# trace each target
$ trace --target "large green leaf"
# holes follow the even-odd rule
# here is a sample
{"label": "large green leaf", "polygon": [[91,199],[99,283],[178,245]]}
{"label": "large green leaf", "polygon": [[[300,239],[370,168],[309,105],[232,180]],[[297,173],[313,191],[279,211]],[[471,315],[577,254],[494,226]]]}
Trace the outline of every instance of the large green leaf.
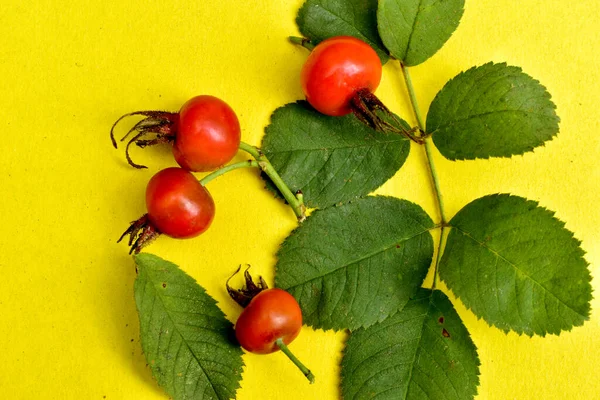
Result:
{"label": "large green leaf", "polygon": [[[263,139],[262,149],[288,186],[294,191],[302,190],[307,206],[322,208],[367,195],[391,178],[405,162],[410,149],[410,143],[404,136],[378,132],[357,121],[353,116],[339,117],[329,117],[318,113],[304,101],[283,106],[275,111]],[[403,121],[405,129],[409,129],[408,125]]]}
{"label": "large green leaf", "polygon": [[296,22],[301,33],[314,44],[331,37],[338,36],[352,36],[367,42],[377,53],[384,65],[389,57],[380,39],[377,28],[377,0],[307,0],[298,12]]}
{"label": "large green leaf", "polygon": [[424,211],[416,204],[395,198],[378,196],[365,198],[337,207],[332,207],[315,212],[285,240],[277,254],[275,284],[294,295],[302,307],[305,323],[314,327],[326,329],[353,329],[374,324],[397,312],[420,287],[430,265],[433,252],[432,238],[429,231],[435,226]]}
{"label": "large green leaf", "polygon": [[447,83],[437,95],[431,105],[427,118],[426,130],[433,135],[433,141],[441,153],[450,160],[498,157],[508,157],[525,153],[551,139],[557,134],[559,119],[550,95],[540,83],[524,73],[517,67],[508,66],[504,63],[497,64],[489,63],[479,67],[474,67],[460,74]]}
{"label": "large green leaf", "polygon": [[155,378],[168,394],[175,399],[222,400],[234,398],[240,381],[243,367],[242,351],[233,338],[233,325],[227,320],[214,301],[194,280],[175,265],[150,254],[141,253],[135,257],[138,271],[138,276],[135,283],[135,298],[139,315],[142,347],[147,361]]}
{"label": "large green leaf", "polygon": [[406,66],[413,66],[423,62],[435,54],[451,36],[458,26],[464,10],[464,0],[380,0],[377,15],[379,32],[384,44],[392,56],[398,59]]}
{"label": "large green leaf", "polygon": [[505,331],[511,330],[529,335],[555,334],[581,324],[589,318],[591,294],[590,275],[579,242],[551,212],[539,206],[536,202],[504,194],[498,194],[480,198],[467,205],[450,221],[451,229],[439,269],[440,276],[454,293],[479,317]]}
{"label": "large green leaf", "polygon": [[447,297],[441,292],[422,289],[400,312],[378,324],[352,332],[347,342],[341,366],[341,385],[343,398],[347,400],[364,399],[394,400],[433,399],[461,400],[473,398],[476,393],[479,382],[479,361],[476,348],[466,328]]}

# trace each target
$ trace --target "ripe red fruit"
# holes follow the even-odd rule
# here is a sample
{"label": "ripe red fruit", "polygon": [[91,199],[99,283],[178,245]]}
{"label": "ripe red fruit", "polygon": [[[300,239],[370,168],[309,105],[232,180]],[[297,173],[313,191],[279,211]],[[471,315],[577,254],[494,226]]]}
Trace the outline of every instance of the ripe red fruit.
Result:
{"label": "ripe red fruit", "polygon": [[[237,153],[241,138],[240,124],[236,115],[232,108],[222,100],[216,97],[207,95],[201,95],[188,100],[177,113],[161,111],[138,111],[124,115],[116,121],[111,130],[111,140],[116,149],[117,143],[114,137],[115,126],[125,117],[138,115],[146,117],[135,124],[121,140],[125,140],[132,132],[138,132],[128,141],[126,149],[126,156],[129,164],[137,168],[145,168],[145,166],[134,163],[131,159],[129,153],[129,147],[133,144],[143,147],[164,143],[169,143],[173,145],[172,149],[176,161],[183,168],[194,172],[212,171],[222,166],[231,160]],[[148,139],[144,138],[149,134],[154,134],[154,138]]]}
{"label": "ripe red fruit", "polygon": [[299,334],[302,326],[302,312],[297,302],[293,296],[282,289],[274,288],[261,291],[253,298],[240,315],[235,326],[236,337],[243,348],[251,353],[266,354],[274,352],[280,349],[276,342],[279,338],[287,345],[293,341]]}
{"label": "ripe red fruit", "polygon": [[141,249],[161,234],[180,239],[195,237],[206,231],[209,227],[214,217],[215,211],[215,204],[208,190],[198,182],[192,173],[183,169],[174,167],[162,170],[151,178],[146,189],[146,204],[148,212],[139,219],[133,222],[123,234],[119,240],[120,242],[126,235],[130,235],[129,242],[132,252],[138,253]]}
{"label": "ripe red fruit", "polygon": [[268,289],[265,281],[260,276],[259,281],[255,283],[248,271],[249,265],[244,273],[245,287],[238,289],[233,289],[228,282],[240,271],[241,267],[226,281],[226,288],[232,299],[244,308],[235,325],[235,334],[240,345],[247,351],[258,354],[267,354],[280,350],[291,360],[310,382],[314,384],[315,378],[311,371],[295,356],[287,346],[299,335],[302,325],[302,314],[299,304],[292,295],[281,289]]}
{"label": "ripe red fruit", "polygon": [[150,222],[161,232],[174,238],[189,238],[197,236],[207,230],[213,219],[215,212],[215,204],[210,194],[191,173],[183,169],[174,167],[162,170],[153,176],[147,185],[146,194],[146,204]]}
{"label": "ripe red fruit", "polygon": [[366,43],[354,37],[338,36],[323,41],[314,48],[307,59],[301,71],[301,84],[307,100],[315,109],[324,114],[332,116],[340,116],[348,114],[353,111],[353,99],[361,92],[374,92],[379,85],[382,73],[382,65],[377,53]]}
{"label": "ripe red fruit", "polygon": [[229,162],[237,153],[241,138],[240,124],[235,113],[227,103],[215,97],[205,95],[192,98],[183,105],[179,112],[179,119],[173,147],[173,153],[176,161],[183,168],[193,171],[211,171]]}

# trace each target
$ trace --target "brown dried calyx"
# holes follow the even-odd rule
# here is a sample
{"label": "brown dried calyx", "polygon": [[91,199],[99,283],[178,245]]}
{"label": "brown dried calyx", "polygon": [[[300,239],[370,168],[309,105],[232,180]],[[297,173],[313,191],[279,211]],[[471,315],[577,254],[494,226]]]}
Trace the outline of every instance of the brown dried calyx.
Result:
{"label": "brown dried calyx", "polygon": [[406,129],[402,126],[400,119],[385,106],[382,101],[368,89],[364,88],[357,91],[351,99],[350,104],[351,111],[356,117],[360,121],[364,124],[380,132],[400,134],[420,144],[424,143],[422,135],[418,128]]}
{"label": "brown dried calyx", "polygon": [[244,272],[245,286],[240,289],[234,289],[229,285],[229,281],[240,272],[242,266],[241,264],[231,277],[227,280],[226,285],[227,290],[231,298],[241,306],[246,307],[255,296],[262,291],[268,289],[268,286],[261,276],[258,277],[258,281],[256,284],[248,271],[250,267],[249,264]]}
{"label": "brown dried calyx", "polygon": [[[141,148],[155,145],[163,143],[172,143],[175,139],[179,117],[178,113],[163,111],[135,111],[122,116],[115,122],[111,128],[110,135],[113,146],[117,149],[117,142],[114,135],[116,126],[126,117],[135,116],[143,116],[144,118],[135,124],[121,139],[123,142],[135,132],[136,132],[126,145],[126,157],[129,164],[135,168],[140,169],[148,167],[133,162],[129,154],[130,146],[134,144]],[[145,136],[155,134],[151,139],[145,139]]]}
{"label": "brown dried calyx", "polygon": [[138,254],[142,248],[146,246],[156,239],[161,233],[151,222],[148,217],[148,214],[145,214],[137,220],[132,222],[128,228],[117,241],[117,243],[122,241],[129,234],[128,244],[130,248],[129,254]]}

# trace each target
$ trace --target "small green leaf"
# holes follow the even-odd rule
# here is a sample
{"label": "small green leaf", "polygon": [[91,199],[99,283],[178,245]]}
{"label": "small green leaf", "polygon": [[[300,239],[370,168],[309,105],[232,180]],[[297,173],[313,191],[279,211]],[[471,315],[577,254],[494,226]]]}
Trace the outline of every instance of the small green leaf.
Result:
{"label": "small green leaf", "polygon": [[366,42],[376,51],[383,65],[387,62],[389,57],[382,43],[377,30],[377,19],[376,15],[377,5],[377,0],[307,0],[298,12],[296,22],[301,33],[314,44],[334,36],[353,36]]}
{"label": "small green leaf", "polygon": [[214,301],[195,280],[173,264],[153,255],[141,253],[135,257],[138,273],[134,288],[136,302],[140,320],[141,342],[145,356],[155,378],[168,394],[175,399],[222,400],[234,398],[240,382],[243,365],[241,348],[235,343],[232,325],[225,317]]}
{"label": "small green leaf", "polygon": [[476,347],[472,341],[466,328],[447,297],[441,292],[422,289],[400,312],[378,324],[352,332],[347,342],[341,366],[341,379],[342,397],[347,400],[362,399],[388,399],[392,400],[437,399],[457,400],[470,399],[475,396],[479,382],[479,360]]}
{"label": "small green leaf", "polygon": [[377,12],[378,26],[381,39],[391,55],[400,60],[405,66],[412,66],[420,64],[435,54],[451,36],[458,26],[464,11],[464,0],[380,0]]}
{"label": "small green leaf", "polygon": [[427,119],[427,132],[433,134],[433,141],[441,153],[450,160],[470,159],[496,157],[508,157],[528,152],[550,140],[558,133],[559,119],[550,95],[540,83],[524,73],[520,68],[508,66],[504,63],[497,64],[489,63],[479,67],[474,67],[460,74],[447,83],[437,95],[431,105]]}
{"label": "small green leaf", "polygon": [[[410,150],[410,143],[404,136],[378,132],[360,123],[353,116],[339,117],[329,117],[318,113],[304,101],[283,106],[275,111],[263,139],[262,148],[274,167],[293,192],[301,190],[307,206],[323,208],[367,195],[384,183],[395,174],[404,163]],[[409,129],[408,125],[403,121],[405,129]]]}
{"label": "small green leaf", "polygon": [[397,312],[417,290],[423,282],[432,259],[433,247],[430,230],[435,226],[428,216],[418,205],[392,197],[377,196],[364,198],[344,205],[316,211],[285,240],[277,254],[275,285],[291,293],[298,300],[303,311],[305,323],[316,328],[331,329],[353,329],[374,324]]}
{"label": "small green leaf", "polygon": [[591,294],[590,275],[580,244],[551,211],[538,206],[536,202],[505,194],[497,194],[478,199],[467,205],[450,221],[451,229],[439,269],[440,276],[454,293],[479,317],[505,331],[511,330],[529,335],[555,334],[579,325],[589,318]]}

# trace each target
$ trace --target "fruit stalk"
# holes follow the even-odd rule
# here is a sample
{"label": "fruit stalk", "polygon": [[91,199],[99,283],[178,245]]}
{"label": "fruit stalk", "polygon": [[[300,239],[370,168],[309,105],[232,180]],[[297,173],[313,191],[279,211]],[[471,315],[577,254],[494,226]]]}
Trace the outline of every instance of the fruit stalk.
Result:
{"label": "fruit stalk", "polygon": [[432,289],[435,289],[437,281],[438,269],[444,246],[445,229],[447,226],[447,221],[442,193],[441,193],[439,177],[433,159],[433,144],[431,138],[427,135],[423,135],[425,131],[425,127],[416,96],[408,68],[400,63],[401,68],[409,95],[412,107],[422,136],[427,161],[428,169],[431,180],[433,194],[437,204],[440,220],[439,224],[440,228],[440,234],[437,252],[437,257],[434,266],[434,274],[433,278]]}
{"label": "fruit stalk", "polygon": [[298,367],[309,381],[312,385],[315,381],[315,377],[309,369],[292,353],[284,342],[281,338],[276,340],[276,344],[285,355]]}
{"label": "fruit stalk", "polygon": [[282,179],[278,173],[274,168],[268,159],[260,149],[256,147],[243,142],[241,142],[239,148],[244,151],[245,151],[255,158],[260,168],[271,180],[278,189],[293,210],[297,217],[299,222],[302,222],[307,218],[305,213],[306,209],[302,200],[302,196],[293,194],[287,185]]}
{"label": "fruit stalk", "polygon": [[248,160],[242,162],[231,164],[221,168],[207,175],[200,180],[201,185],[204,186],[214,179],[224,174],[236,169],[253,167],[260,168],[258,162],[253,160]]}

